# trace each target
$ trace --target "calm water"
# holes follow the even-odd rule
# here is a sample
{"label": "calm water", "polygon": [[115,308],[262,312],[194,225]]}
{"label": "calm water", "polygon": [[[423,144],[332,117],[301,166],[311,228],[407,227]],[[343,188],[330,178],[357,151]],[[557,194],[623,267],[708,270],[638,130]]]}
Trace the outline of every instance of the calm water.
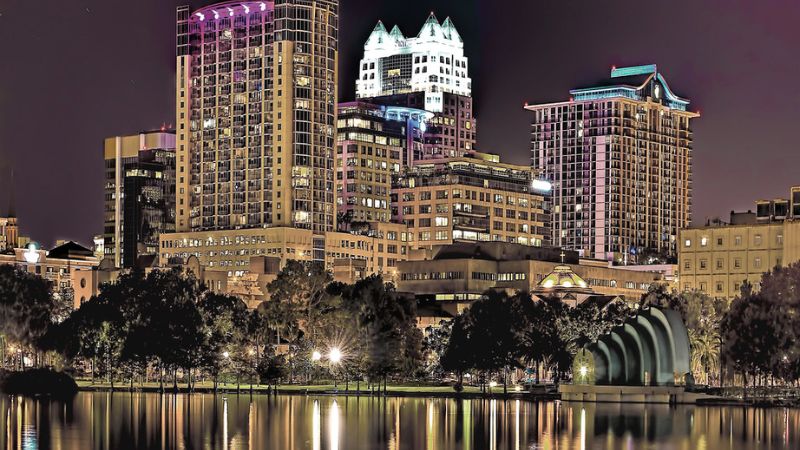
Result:
{"label": "calm water", "polygon": [[1,425],[0,450],[23,449],[313,449],[653,449],[800,449],[800,410],[743,408],[739,407],[684,407],[487,400],[475,400],[280,396],[276,397],[198,394],[186,395],[80,393],[71,403],[65,403],[0,396]]}

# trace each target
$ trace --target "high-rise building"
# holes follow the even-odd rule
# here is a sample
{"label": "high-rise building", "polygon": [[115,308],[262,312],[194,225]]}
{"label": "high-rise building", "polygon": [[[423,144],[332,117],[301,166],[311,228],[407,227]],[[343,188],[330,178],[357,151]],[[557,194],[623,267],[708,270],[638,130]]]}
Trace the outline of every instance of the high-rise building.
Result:
{"label": "high-rise building", "polygon": [[545,211],[545,195],[549,189],[549,183],[537,180],[535,172],[529,167],[503,163],[494,155],[474,152],[464,157],[425,161],[412,166],[394,180],[392,195],[392,211],[393,221],[404,224],[408,227],[409,237],[419,248],[450,244],[459,241],[492,241],[517,243],[532,246],[549,245],[549,218]]}
{"label": "high-rise building", "polygon": [[468,63],[464,53],[464,44],[449,16],[441,25],[432,12],[416,37],[406,38],[396,25],[389,33],[381,21],[377,24],[364,45],[364,54],[360,64],[359,78],[356,83],[356,94],[358,98],[367,98],[421,91],[426,93],[424,109],[441,113],[443,106],[441,93],[446,92],[466,96],[471,96],[471,80],[468,75]]}
{"label": "high-rise building", "polygon": [[471,80],[468,75],[468,60],[464,53],[464,44],[449,16],[441,25],[432,13],[416,37],[406,38],[396,25],[389,33],[382,22],[378,23],[364,45],[364,55],[360,63],[359,78],[356,83],[356,97],[372,103],[421,109],[435,113],[426,123],[423,152],[417,156],[418,160],[460,156],[476,147],[476,121],[474,117],[471,95]]}
{"label": "high-rise building", "polygon": [[[178,160],[177,225],[178,231],[201,231],[280,226],[308,229],[319,236],[335,227],[334,182],[334,145],[336,124],[338,0],[277,0],[273,2],[223,2],[192,11],[188,6],[177,8],[177,154]],[[315,245],[315,259],[324,259],[324,238],[320,237]]]}
{"label": "high-rise building", "polygon": [[678,231],[689,225],[691,220],[692,172],[692,135],[690,120],[700,115],[687,109],[689,101],[675,94],[655,65],[612,68],[610,79],[591,87],[572,90],[570,101],[525,106],[532,114],[532,166],[537,169],[552,183],[552,236],[554,245],[576,250],[585,256],[625,263],[640,263],[660,259],[675,259]]}
{"label": "high-rise building", "polygon": [[340,229],[348,229],[349,224],[355,222],[387,222],[391,221],[390,200],[392,178],[398,176],[403,168],[422,152],[424,123],[433,114],[422,110],[400,107],[375,105],[361,102],[340,103],[337,130],[336,180],[338,225]]}
{"label": "high-rise building", "polygon": [[134,268],[137,258],[148,255],[154,257],[158,255],[159,234],[175,232],[175,133],[171,130],[157,130],[126,136],[107,137],[104,147],[105,171],[104,250],[105,256],[112,259],[116,267]]}

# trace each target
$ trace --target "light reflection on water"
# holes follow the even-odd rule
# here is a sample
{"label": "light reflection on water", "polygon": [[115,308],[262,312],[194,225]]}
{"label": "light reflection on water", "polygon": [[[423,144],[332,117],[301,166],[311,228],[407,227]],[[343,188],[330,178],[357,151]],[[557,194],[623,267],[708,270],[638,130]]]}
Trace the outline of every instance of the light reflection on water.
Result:
{"label": "light reflection on water", "polygon": [[567,449],[571,450],[659,448],[724,449],[800,449],[800,409],[763,409],[736,407],[705,407],[628,404],[608,404],[483,400],[307,396],[256,396],[229,394],[164,395],[147,393],[80,393],[69,403],[0,396],[0,450],[37,449],[79,450],[154,449],[290,449],[332,450],[371,449]]}

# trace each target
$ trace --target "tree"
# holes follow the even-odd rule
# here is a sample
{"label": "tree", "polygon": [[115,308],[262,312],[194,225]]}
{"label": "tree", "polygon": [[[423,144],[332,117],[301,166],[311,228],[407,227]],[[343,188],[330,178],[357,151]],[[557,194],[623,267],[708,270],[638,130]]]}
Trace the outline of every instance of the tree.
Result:
{"label": "tree", "polygon": [[723,359],[744,375],[746,385],[748,374],[754,382],[757,377],[778,377],[788,381],[796,380],[800,372],[800,299],[800,263],[795,263],[785,267],[777,267],[762,276],[760,292],[755,292],[749,284],[744,285],[740,296],[734,299],[729,310],[722,321],[723,346],[722,351]]}
{"label": "tree", "polygon": [[273,281],[268,284],[267,288],[270,294],[270,302],[275,305],[268,305],[271,315],[279,321],[278,329],[291,329],[300,325],[301,319],[305,324],[304,329],[314,334],[314,321],[318,316],[320,304],[325,301],[327,295],[326,287],[332,280],[331,274],[319,262],[289,260]]}
{"label": "tree", "polygon": [[413,298],[398,295],[390,283],[384,283],[380,275],[373,275],[357,282],[352,288],[343,290],[343,307],[353,314],[363,334],[363,341],[365,345],[365,357],[368,374],[375,380],[383,380],[385,391],[388,374],[404,369],[408,372],[410,368],[418,366],[421,362],[421,352],[419,352],[421,335],[416,328],[416,304]]}
{"label": "tree", "polygon": [[198,305],[204,328],[205,336],[202,353],[202,365],[214,379],[214,389],[216,390],[219,376],[225,368],[232,367],[236,369],[237,380],[253,366],[251,351],[256,351],[252,347],[248,348],[248,342],[250,318],[246,305],[242,300],[236,297],[207,292]]}
{"label": "tree", "polygon": [[444,371],[441,360],[448,346],[452,332],[454,320],[442,320],[437,327],[429,326],[425,332],[422,343],[422,347],[425,363],[425,371],[428,376],[432,378],[438,378],[442,376]]}
{"label": "tree", "polygon": [[53,313],[56,309],[56,303],[52,295],[50,283],[44,279],[38,276],[10,265],[0,265],[0,334],[10,341],[19,345],[36,346],[39,340],[47,331],[53,320]]}

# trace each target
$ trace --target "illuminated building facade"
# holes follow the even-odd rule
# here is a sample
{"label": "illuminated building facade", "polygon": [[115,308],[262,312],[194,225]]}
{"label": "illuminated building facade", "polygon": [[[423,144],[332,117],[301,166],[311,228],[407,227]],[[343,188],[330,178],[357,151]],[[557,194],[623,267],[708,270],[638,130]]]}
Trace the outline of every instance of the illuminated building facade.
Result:
{"label": "illuminated building facade", "polygon": [[392,221],[408,226],[410,239],[415,239],[419,247],[449,244],[458,241],[494,241],[518,243],[531,246],[549,245],[549,218],[545,213],[545,196],[550,185],[536,179],[534,171],[530,167],[501,163],[496,155],[475,152],[464,157],[422,161],[409,168],[395,180],[392,195]]}
{"label": "illuminated building facade", "polygon": [[359,78],[356,82],[356,98],[376,104],[406,107],[425,110],[434,113],[425,123],[423,152],[415,155],[415,159],[431,159],[460,156],[476,148],[476,121],[473,114],[473,104],[471,96],[471,80],[468,75],[468,60],[464,54],[463,42],[449,17],[441,25],[432,13],[416,37],[405,38],[396,25],[389,33],[382,22],[378,23],[364,45],[364,55],[360,63]]}
{"label": "illuminated building facade", "polygon": [[760,286],[762,275],[777,266],[786,266],[800,261],[800,207],[800,187],[795,186],[790,189],[790,199],[756,200],[756,212],[731,212],[729,224],[719,221],[709,222],[704,226],[687,228],[680,231],[678,259],[679,288],[685,291],[698,290],[714,297],[730,300],[740,294],[742,285],[747,282],[757,291]]}
{"label": "illuminated building facade", "polygon": [[104,194],[104,222],[103,247],[105,256],[113,260],[115,267],[133,268],[140,257],[155,257],[158,253],[158,243],[159,233],[175,232],[175,164],[175,133],[170,130],[157,130],[131,135],[106,138],[104,144],[105,177]]}
{"label": "illuminated building facade", "polygon": [[424,109],[435,112],[441,112],[443,106],[441,93],[448,92],[467,97],[471,95],[471,80],[468,75],[468,61],[465,55],[463,42],[449,16],[441,25],[432,12],[416,37],[405,37],[396,25],[388,33],[382,22],[378,22],[364,45],[364,55],[360,62],[359,78],[356,83],[356,97],[367,98],[413,92],[426,92]]}
{"label": "illuminated building facade", "polygon": [[317,236],[315,260],[324,257],[324,232],[333,231],[335,222],[333,174],[336,107],[338,8],[337,0],[278,0],[274,2],[224,2],[192,11],[188,6],[177,9],[177,79],[178,231],[203,231],[263,227],[291,227],[312,230]]}
{"label": "illuminated building facade", "polygon": [[351,222],[389,222],[391,218],[390,201],[392,178],[399,175],[403,167],[413,161],[415,155],[421,154],[423,146],[422,135],[425,121],[433,113],[409,108],[380,106],[361,102],[339,104],[337,135],[336,174],[337,208],[337,222],[340,229],[348,229]]}
{"label": "illuminated building facade", "polygon": [[692,135],[690,120],[700,115],[687,110],[689,101],[675,95],[655,65],[611,69],[611,78],[593,87],[572,90],[570,101],[526,106],[533,114],[531,162],[553,184],[552,203],[552,236],[554,245],[577,250],[585,256],[625,263],[647,263],[656,255],[662,259],[676,258],[678,229],[689,226],[691,219],[692,171]]}

